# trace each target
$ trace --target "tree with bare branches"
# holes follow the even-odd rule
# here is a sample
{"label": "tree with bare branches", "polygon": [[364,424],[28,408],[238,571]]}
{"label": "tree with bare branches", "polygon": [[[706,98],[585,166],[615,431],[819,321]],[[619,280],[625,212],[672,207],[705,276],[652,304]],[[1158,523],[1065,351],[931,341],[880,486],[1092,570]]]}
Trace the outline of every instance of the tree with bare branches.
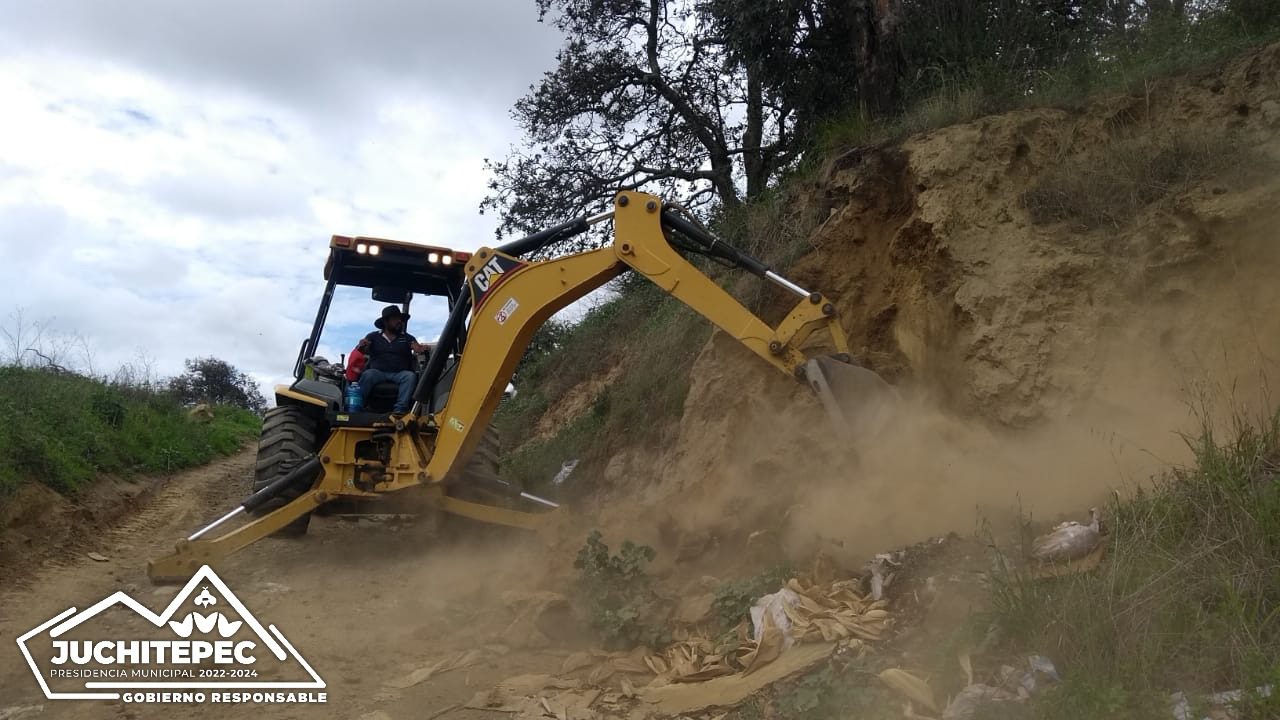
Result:
{"label": "tree with bare branches", "polygon": [[764,193],[783,171],[792,168],[822,118],[863,98],[879,113],[897,109],[900,56],[896,42],[898,0],[782,0],[766,3],[743,0],[537,0],[543,19],[550,17],[567,38],[556,66],[512,111],[526,139],[503,160],[485,162],[492,175],[489,193],[480,208],[499,214],[498,234],[533,231],[597,209],[619,190],[642,188],[698,206],[731,209]]}
{"label": "tree with bare branches", "polygon": [[765,184],[797,157],[792,138],[795,114],[772,97],[735,62],[722,39],[711,35],[708,20],[697,2],[650,0],[538,0],[543,17],[551,15],[568,40],[558,57],[558,66],[514,106],[513,115],[525,133],[526,143],[503,160],[486,163],[494,178],[481,209],[499,213],[499,233],[532,231],[596,209],[618,190],[641,188],[685,199],[688,204],[733,207],[764,188]]}
{"label": "tree with bare branches", "polygon": [[19,307],[12,311],[5,325],[0,326],[0,334],[4,341],[4,355],[0,357],[0,364],[30,367],[41,367],[58,372],[69,373],[78,372],[93,375],[95,371],[94,354],[87,339],[78,332],[67,333],[56,331],[53,319],[33,320],[28,317],[24,308]]}

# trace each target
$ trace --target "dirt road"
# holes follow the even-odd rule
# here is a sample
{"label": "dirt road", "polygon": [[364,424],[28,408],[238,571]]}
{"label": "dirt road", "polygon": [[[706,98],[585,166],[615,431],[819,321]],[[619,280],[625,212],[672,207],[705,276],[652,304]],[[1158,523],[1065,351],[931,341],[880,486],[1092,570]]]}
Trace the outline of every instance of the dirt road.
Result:
{"label": "dirt road", "polygon": [[[95,551],[109,560],[96,562],[79,549],[67,551],[25,577],[5,578],[0,597],[0,718],[220,718],[253,713],[261,718],[358,717],[380,709],[392,718],[423,717],[465,701],[503,678],[537,670],[550,673],[559,668],[566,650],[524,650],[503,641],[511,620],[509,592],[536,584],[538,544],[501,537],[482,547],[457,542],[437,548],[420,532],[383,524],[316,517],[303,540],[266,540],[233,557],[219,573],[228,586],[262,621],[274,623],[327,683],[327,704],[323,709],[305,705],[151,705],[104,701],[45,700],[14,639],[69,607],[83,608],[121,589],[157,612],[174,598],[180,587],[153,587],[145,576],[145,560],[169,549],[174,541],[236,504],[248,487],[255,453],[251,450],[205,467],[172,476],[102,536]],[[400,690],[386,684],[457,652],[482,647],[479,663],[443,674]],[[491,713],[459,709],[448,712],[450,720],[495,716]],[[106,627],[117,621],[101,615]]]}

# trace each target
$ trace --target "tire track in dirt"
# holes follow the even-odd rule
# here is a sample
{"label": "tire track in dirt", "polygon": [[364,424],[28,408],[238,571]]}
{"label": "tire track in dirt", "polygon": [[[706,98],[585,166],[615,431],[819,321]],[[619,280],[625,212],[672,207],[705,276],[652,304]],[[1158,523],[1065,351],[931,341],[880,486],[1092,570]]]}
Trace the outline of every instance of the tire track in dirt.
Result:
{"label": "tire track in dirt", "polygon": [[[143,565],[150,556],[134,558],[135,551],[164,546],[167,550],[178,537],[187,535],[216,516],[218,508],[232,508],[247,494],[254,461],[254,451],[247,450],[212,464],[179,473],[163,480],[153,491],[140,495],[134,507],[104,531],[98,540],[76,544],[105,555],[115,560],[131,564],[140,561]],[[50,558],[27,584],[39,587],[40,583],[34,581],[43,573],[55,570],[72,570],[93,563],[81,552],[65,552]]]}
{"label": "tire track in dirt", "polygon": [[[43,699],[14,642],[18,635],[68,607],[84,607],[118,590],[125,590],[145,604],[155,604],[145,573],[146,560],[171,548],[173,541],[191,531],[219,508],[231,505],[243,494],[256,453],[247,450],[208,465],[178,473],[160,481],[155,489],[137,496],[136,505],[96,539],[71,543],[27,575],[5,578],[0,590],[0,641],[5,649],[0,653],[0,708],[20,702],[39,704]],[[84,554],[85,547],[108,558],[106,562],[95,561]],[[69,709],[79,703],[59,703]]]}
{"label": "tire track in dirt", "polygon": [[[162,487],[142,511],[132,515],[108,531],[104,538],[104,544],[121,548],[135,548],[154,540],[159,544],[171,543],[177,536],[189,534],[224,511],[232,508],[249,493],[255,457],[254,451],[244,451],[221,462],[179,475]],[[169,532],[175,537],[167,538],[161,531]]]}

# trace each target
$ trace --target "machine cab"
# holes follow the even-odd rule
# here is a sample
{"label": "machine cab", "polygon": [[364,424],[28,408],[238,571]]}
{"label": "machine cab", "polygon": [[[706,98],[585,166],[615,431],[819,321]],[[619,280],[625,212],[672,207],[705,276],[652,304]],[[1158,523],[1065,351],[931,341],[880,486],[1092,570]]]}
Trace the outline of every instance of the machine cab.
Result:
{"label": "machine cab", "polygon": [[[288,386],[276,386],[276,404],[305,404],[324,408],[327,413],[340,414],[345,410],[344,397],[345,381],[341,366],[316,362],[315,357],[337,287],[367,288],[375,302],[398,305],[408,315],[415,296],[444,297],[451,311],[466,290],[464,267],[471,253],[438,247],[372,237],[335,235],[330,240],[328,257],[324,269],[325,286],[310,334],[301,344],[293,370],[294,381]],[[386,412],[387,388],[365,388],[367,409],[373,413]],[[465,332],[453,348],[432,347],[432,352],[443,352],[455,360],[465,342]]]}

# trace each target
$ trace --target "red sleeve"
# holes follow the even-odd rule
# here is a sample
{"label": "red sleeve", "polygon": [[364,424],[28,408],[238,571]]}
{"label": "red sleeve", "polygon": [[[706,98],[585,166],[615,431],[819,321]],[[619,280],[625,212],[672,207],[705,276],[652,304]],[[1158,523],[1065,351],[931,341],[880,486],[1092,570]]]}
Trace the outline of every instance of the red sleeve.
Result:
{"label": "red sleeve", "polygon": [[348,361],[345,372],[346,379],[350,382],[355,382],[364,368],[367,361],[366,355],[358,349],[353,349],[348,357]]}

